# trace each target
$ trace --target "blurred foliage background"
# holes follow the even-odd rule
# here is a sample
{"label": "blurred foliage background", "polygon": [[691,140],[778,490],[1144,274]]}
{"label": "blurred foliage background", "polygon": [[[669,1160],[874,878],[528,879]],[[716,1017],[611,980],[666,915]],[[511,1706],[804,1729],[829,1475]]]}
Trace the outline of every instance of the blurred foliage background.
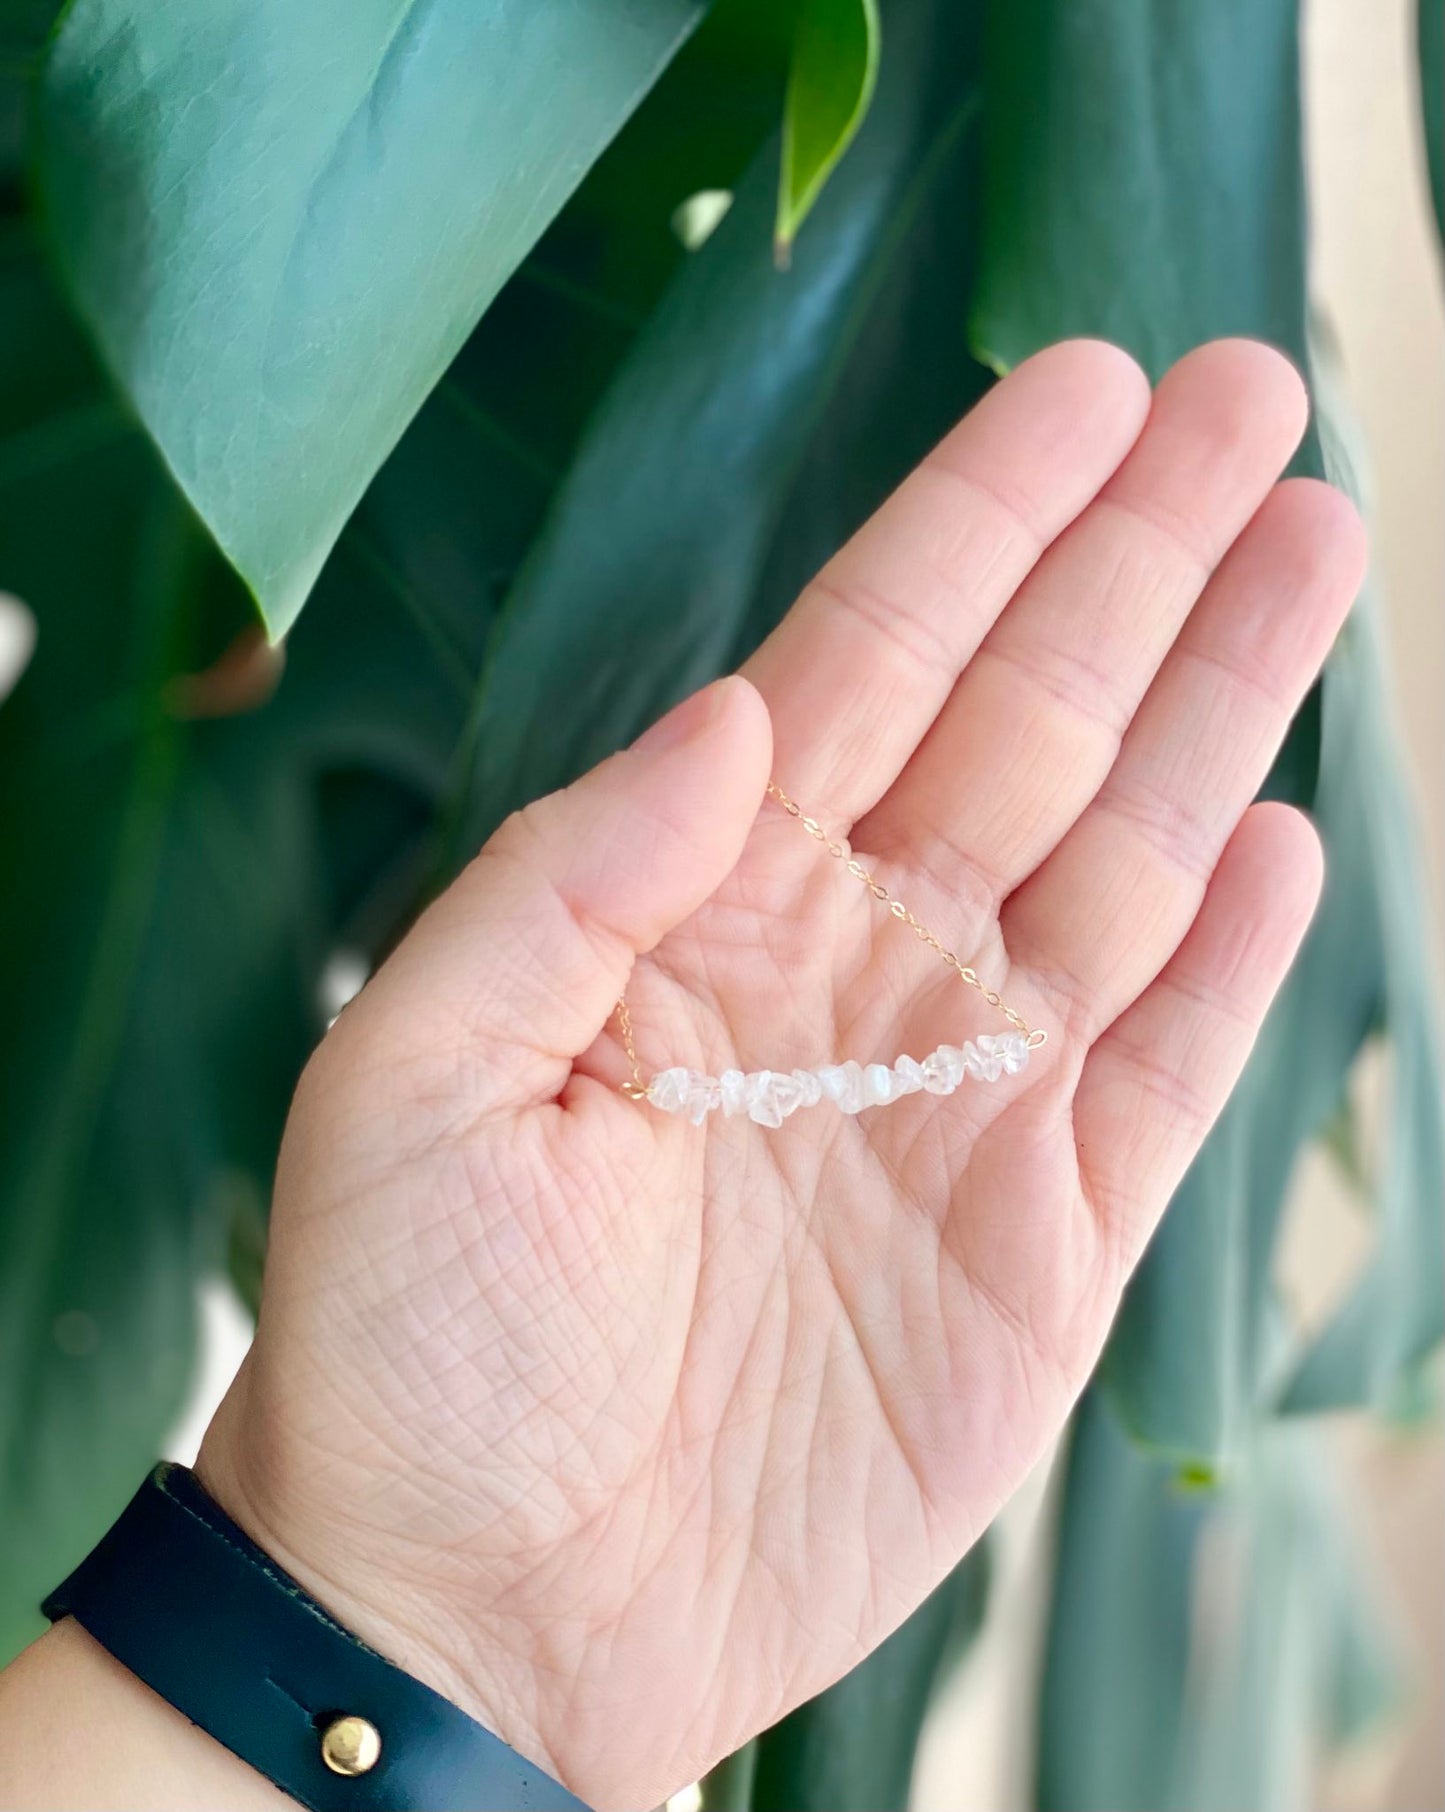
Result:
{"label": "blurred foliage background", "polygon": [[[0,720],[0,1648],[32,1633],[39,1599],[113,1516],[163,1441],[191,1373],[198,1283],[225,1271],[254,1295],[280,1122],[340,964],[365,970],[509,808],[568,779],[758,641],[806,579],[998,373],[1063,334],[1106,334],[1157,373],[1203,338],[1251,332],[1284,347],[1310,375],[1320,407],[1298,465],[1359,488],[1361,458],[1309,294],[1297,0],[551,0],[74,1],[0,0],[0,585],[32,610],[39,637]],[[1236,1096],[1169,1212],[1075,1421],[1061,1488],[1032,1777],[1045,1812],[1306,1808],[1314,1758],[1386,1713],[1401,1688],[1313,1418],[1346,1406],[1409,1422],[1433,1414],[1428,1366],[1445,1330],[1440,1058],[1421,878],[1381,667],[1375,600],[1363,597],[1269,784],[1315,813],[1330,855],[1323,911]],[[986,1546],[862,1667],[703,1783],[707,1809],[901,1808],[931,1697],[989,1613]],[[1371,1209],[1371,1256],[1323,1330],[1298,1326],[1276,1278],[1283,1206],[1300,1151],[1321,1141]],[[1423,0],[1421,119],[1441,197],[1440,5]],[[1367,1046],[1389,1051],[1384,1137],[1362,1141],[1349,1080]]]}

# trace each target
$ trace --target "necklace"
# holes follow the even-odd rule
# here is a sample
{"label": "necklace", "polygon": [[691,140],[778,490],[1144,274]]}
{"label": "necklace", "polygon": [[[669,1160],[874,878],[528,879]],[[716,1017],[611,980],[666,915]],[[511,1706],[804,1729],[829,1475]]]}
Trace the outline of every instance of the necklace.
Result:
{"label": "necklace", "polygon": [[845,842],[834,838],[771,780],[766,793],[924,944],[1007,1020],[1011,1030],[998,1036],[985,1034],[960,1046],[942,1044],[921,1060],[900,1055],[893,1065],[847,1061],[810,1070],[744,1072],[732,1068],[715,1077],[679,1066],[664,1069],[645,1082],[636,1047],[632,1017],[624,994],[614,1008],[631,1074],[620,1091],[632,1099],[701,1124],[711,1112],[720,1111],[727,1117],[743,1114],[762,1126],[777,1127],[793,1112],[828,1099],[849,1115],[921,1091],[941,1096],[953,1093],[966,1076],[991,1082],[1025,1069],[1031,1051],[1047,1041],[1047,1031],[1031,1027],[965,964],[858,860]]}

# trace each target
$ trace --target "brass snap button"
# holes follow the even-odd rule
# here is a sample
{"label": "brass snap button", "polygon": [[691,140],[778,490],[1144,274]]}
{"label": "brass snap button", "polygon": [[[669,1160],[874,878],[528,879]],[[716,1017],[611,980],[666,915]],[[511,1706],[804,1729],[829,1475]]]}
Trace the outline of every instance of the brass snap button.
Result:
{"label": "brass snap button", "polygon": [[375,1726],[361,1716],[345,1715],[333,1719],[321,1734],[321,1756],[326,1767],[335,1774],[347,1777],[356,1777],[367,1773],[376,1765],[381,1753],[381,1737]]}

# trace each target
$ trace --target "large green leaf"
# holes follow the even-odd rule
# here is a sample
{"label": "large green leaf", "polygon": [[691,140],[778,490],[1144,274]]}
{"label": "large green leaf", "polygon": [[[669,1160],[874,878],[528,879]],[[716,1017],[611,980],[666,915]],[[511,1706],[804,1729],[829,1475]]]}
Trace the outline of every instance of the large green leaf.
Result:
{"label": "large green leaf", "polygon": [[799,228],[838,161],[851,142],[867,110],[876,83],[881,29],[876,0],[804,0],[799,16],[784,113],[778,202],[774,233],[776,255],[785,264]]}
{"label": "large green leaf", "polygon": [[[0,943],[0,1042],[7,1055],[0,1119],[0,1519],[6,1530],[6,1588],[38,1594],[135,1483],[186,1383],[196,1273],[219,1256],[217,1221],[193,1210],[223,1170],[269,1152],[309,1028],[298,1022],[306,876],[296,859],[284,803],[247,775],[235,818],[215,810],[212,793],[227,758],[221,726],[188,725],[175,710],[175,677],[206,659],[213,608],[229,580],[137,430],[107,401],[22,236],[12,229],[0,263],[0,333],[27,353],[0,374],[0,582],[32,607],[40,630],[33,660],[0,713],[0,867],[6,875]],[[0,1604],[0,1649],[14,1646],[34,1612],[7,1594]],[[290,1055],[288,1084],[271,1084]]]}
{"label": "large green leaf", "polygon": [[1323,1446],[1304,1427],[1273,1427],[1255,1438],[1249,1464],[1228,1492],[1183,1491],[1169,1466],[1127,1442],[1102,1394],[1092,1391],[1080,1406],[1069,1455],[1041,1705],[1036,1802],[1042,1812],[1221,1812],[1221,1808],[1309,1812],[1320,1757],[1374,1723],[1397,1698],[1398,1681],[1388,1642],[1369,1604],[1368,1576],[1346,1538]]}
{"label": "large green leaf", "polygon": [[1005,370],[1042,345],[1073,334],[1101,335],[1129,348],[1156,377],[1188,348],[1214,336],[1243,332],[1275,342],[1303,362],[1306,318],[1303,178],[1300,143],[1296,0],[1098,0],[1085,7],[1066,0],[1019,0],[993,10],[986,123],[989,148],[983,257],[971,328],[980,356]]}
{"label": "large green leaf", "polygon": [[137,428],[110,400],[22,234],[13,229],[0,270],[0,328],[27,352],[0,373],[0,585],[24,598],[39,620],[37,655],[0,715],[0,1029],[8,1078],[0,1108],[0,1520],[8,1532],[0,1588],[0,1650],[25,1633],[41,1592],[102,1528],[152,1459],[187,1381],[197,1278],[222,1267],[235,1220],[264,1204],[286,1102],[319,1026],[318,976],[337,938],[372,954],[392,937],[435,868],[432,822],[469,709],[491,610],[539,518],[551,485],[446,395],[426,409],[353,520],[289,646],[281,689],[269,704],[229,717],[189,722],[177,680],[208,663],[250,615],[246,601]]}
{"label": "large green leaf", "polygon": [[[949,183],[970,155],[965,129],[973,109],[967,8],[950,16],[945,34],[929,6],[909,3],[890,12],[890,55],[870,117],[818,208],[791,272],[778,273],[769,259],[772,148],[756,159],[722,225],[684,265],[598,407],[505,611],[484,675],[459,850],[471,849],[512,807],[571,778],[620,744],[670,702],[718,671],[758,622],[757,589],[828,402],[855,374],[850,360],[881,287],[905,245],[915,246],[919,210],[960,209]],[[960,337],[940,381],[951,397],[977,389]]]}
{"label": "large green leaf", "polygon": [[[1388,954],[1380,923],[1380,895],[1386,883],[1364,840],[1374,787],[1391,788],[1395,752],[1384,729],[1378,673],[1362,682],[1358,662],[1369,631],[1363,607],[1333,655],[1320,698],[1322,730],[1306,721],[1295,734],[1309,746],[1308,791],[1297,773],[1272,790],[1298,801],[1313,794],[1316,822],[1329,852],[1326,892],[1300,956],[1266,1023],[1243,1079],[1172,1202],[1165,1224],[1130,1290],[1104,1358],[1102,1377],[1132,1433],[1194,1473],[1213,1472],[1233,1462],[1258,1413],[1273,1401],[1289,1338],[1274,1291],[1274,1259],[1281,1218],[1300,1148],[1323,1130],[1341,1101],[1355,1057],[1379,1019]],[[1420,950],[1409,927],[1398,958],[1408,963]],[[1425,1129],[1415,1126],[1408,1137],[1419,1148]]]}
{"label": "large green leaf", "polygon": [[[1191,346],[1216,335],[1243,332],[1277,342],[1309,370],[1296,0],[1224,0],[1208,7],[1107,0],[1082,10],[1061,0],[1026,0],[996,15],[988,99],[989,171],[982,266],[971,326],[980,353],[1002,368],[1066,333],[1099,333],[1127,345],[1155,375]],[[1404,912],[1382,925],[1381,890],[1411,891],[1386,877],[1355,829],[1377,788],[1390,789],[1396,760],[1375,680],[1356,683],[1361,631],[1344,640],[1323,688],[1297,720],[1269,790],[1301,804],[1315,803],[1322,729],[1358,749],[1318,802],[1332,873],[1322,915],[1234,1098],[1181,1189],[1127,1298],[1105,1359],[1105,1382],[1131,1431],[1198,1473],[1229,1463],[1260,1403],[1276,1389],[1283,1331],[1271,1282],[1276,1231],[1297,1149],[1337,1108],[1354,1055],[1380,1013],[1387,964],[1412,965],[1421,939]],[[1320,436],[1312,430],[1300,459],[1302,470],[1324,471]],[[1431,1136],[1416,1112],[1400,1128],[1417,1146]]]}
{"label": "large green leaf", "polygon": [[680,256],[666,221],[688,183],[728,183],[775,121],[787,36],[749,0],[722,0],[463,350],[367,493],[288,643],[286,673],[272,702],[229,718],[191,723],[175,713],[174,673],[206,664],[250,613],[139,433],[110,399],[19,228],[1,243],[0,328],[14,355],[0,369],[0,583],[27,598],[40,620],[39,656],[0,718],[0,995],[8,1090],[0,1106],[0,1414],[0,1649],[31,1629],[39,1596],[102,1528],[154,1456],[188,1371],[196,1277],[226,1261],[253,1297],[269,1175],[286,1098],[317,1027],[318,972],[338,941],[368,961],[389,943],[436,876],[435,815],[471,705],[487,631],[591,406]]}
{"label": "large green leaf", "polygon": [[[1289,1354],[1281,1405],[1294,1413],[1369,1406],[1390,1412],[1414,1397],[1424,1366],[1445,1337],[1445,1134],[1439,1106],[1445,1096],[1434,953],[1421,934],[1421,902],[1427,897],[1414,806],[1394,753],[1377,602],[1368,588],[1330,668],[1325,689],[1324,737],[1316,810],[1332,860],[1324,912],[1305,955],[1320,1003],[1339,996],[1344,973],[1354,1013],[1385,1033],[1390,1053],[1389,1088],[1375,1197],[1374,1240],[1363,1271],[1323,1331],[1305,1352]],[[1325,416],[1325,457],[1329,474],[1359,496],[1365,490],[1342,407],[1333,401]]]}
{"label": "large green leaf", "polygon": [[[1445,1332],[1445,1238],[1437,1206],[1445,1196],[1445,1140],[1439,1116],[1442,1081],[1435,980],[1419,909],[1426,892],[1417,852],[1418,837],[1389,714],[1389,683],[1379,653],[1378,602],[1367,589],[1333,653],[1321,690],[1314,816],[1328,853],[1325,892],[1314,924],[1240,1085],[1175,1200],[1155,1251],[1132,1289],[1105,1359],[1104,1377],[1134,1432],[1197,1468],[1227,1461],[1259,1411],[1393,1406],[1409,1394]],[[1346,1095],[1349,1073],[1369,1035],[1382,1030],[1392,1050],[1376,1226],[1365,1271],[1320,1338],[1303,1354],[1274,1294],[1275,1247],[1296,1157],[1305,1140],[1322,1135]],[[1359,492],[1336,433],[1325,434],[1325,464],[1332,477]],[[1282,790],[1299,799],[1297,780]]]}
{"label": "large green leaf", "polygon": [[[1220,333],[1247,332],[1276,341],[1303,361],[1307,318],[1295,0],[1227,0],[1209,7],[1110,0],[1084,11],[1061,0],[1026,0],[995,23],[988,120],[990,158],[982,264],[971,329],[982,356],[1005,368],[1046,342],[1073,333],[1099,333],[1129,347],[1156,377],[1188,348]],[[1253,1397],[1259,1318],[1247,1305],[1268,1278],[1268,1245],[1299,1138],[1338,1101],[1343,1072],[1365,1027],[1338,996],[1320,1014],[1325,1049],[1312,1045],[1308,1064],[1285,1060],[1284,1009],[1277,1010],[1245,1081],[1189,1175],[1126,1301],[1105,1361],[1105,1377],[1130,1428],[1194,1468],[1218,1466],[1241,1436]],[[1318,717],[1312,711],[1296,726],[1278,789],[1304,803],[1313,796]],[[1297,986],[1292,998],[1306,1010],[1324,1003]]]}
{"label": "large green leaf", "polygon": [[134,0],[74,0],[48,58],[39,125],[37,176],[65,276],[99,343],[195,507],[254,592],[274,634],[292,624],[360,494],[482,313],[697,19],[702,0],[535,0],[522,7],[491,0],[322,0],[299,9],[271,0],[198,0],[184,7],[135,6]]}
{"label": "large green leaf", "polygon": [[1183,1689],[1189,1659],[1191,1575],[1206,1504],[1200,1495],[1179,1493],[1158,1462],[1130,1447],[1098,1391],[1089,1391],[1078,1408],[1070,1438],[1040,1708],[1037,1795],[1038,1812],[1165,1812],[1182,1733]]}
{"label": "large green leaf", "polygon": [[[374,951],[407,915],[432,864],[430,822],[475,685],[476,651],[373,546],[388,486],[360,514],[289,649],[289,668],[272,703],[231,717],[188,721],[178,680],[206,664],[245,619],[246,602],[137,429],[106,400],[21,244],[0,268],[0,321],[29,327],[28,360],[12,369],[0,406],[0,583],[32,606],[40,628],[35,656],[0,718],[0,1036],[8,1078],[0,1105],[0,1523],[7,1532],[0,1586],[0,1649],[9,1650],[29,1627],[40,1594],[96,1535],[152,1459],[188,1380],[196,1281],[224,1264],[235,1217],[265,1202],[284,1110],[319,1025],[318,977],[337,936]],[[28,419],[29,396],[48,370],[48,414]],[[394,486],[412,482],[404,460],[388,470]],[[363,789],[364,811],[341,811]]]}

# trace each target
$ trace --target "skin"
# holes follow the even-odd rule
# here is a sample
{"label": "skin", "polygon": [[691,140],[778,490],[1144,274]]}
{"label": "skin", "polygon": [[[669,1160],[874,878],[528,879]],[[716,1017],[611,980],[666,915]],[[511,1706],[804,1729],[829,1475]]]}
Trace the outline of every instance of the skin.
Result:
{"label": "skin", "polygon": [[[1365,541],[1351,504],[1323,484],[1278,480],[1307,420],[1304,388],[1284,359],[1251,342],[1219,342],[1189,355],[1157,388],[1117,349],[1074,341],[1045,351],[1002,382],[829,565],[743,672],[697,694],[629,750],[507,822],[342,1015],[303,1077],[283,1147],[258,1339],[205,1442],[199,1470],[228,1510],[346,1622],[602,1809],[653,1806],[870,1652],[952,1568],[1057,1435],[1099,1352],[1129,1272],[1235,1080],[1311,915],[1321,879],[1318,840],[1294,810],[1250,803],[1359,586]],[[703,1131],[628,1100],[612,1005],[626,986],[644,1069],[803,1066],[925,1052],[1004,1025],[763,794],[770,773],[1049,1038],[1022,1076],[847,1116],[819,1105],[772,1131],[715,1116]],[[41,1781],[25,1709],[73,1689],[143,1746],[148,1802],[281,1803],[272,1790],[140,1689],[79,1632],[60,1626],[0,1681],[9,1804],[58,1804],[54,1750]],[[99,1782],[78,1762],[66,1804],[128,1804],[124,1769]]]}

